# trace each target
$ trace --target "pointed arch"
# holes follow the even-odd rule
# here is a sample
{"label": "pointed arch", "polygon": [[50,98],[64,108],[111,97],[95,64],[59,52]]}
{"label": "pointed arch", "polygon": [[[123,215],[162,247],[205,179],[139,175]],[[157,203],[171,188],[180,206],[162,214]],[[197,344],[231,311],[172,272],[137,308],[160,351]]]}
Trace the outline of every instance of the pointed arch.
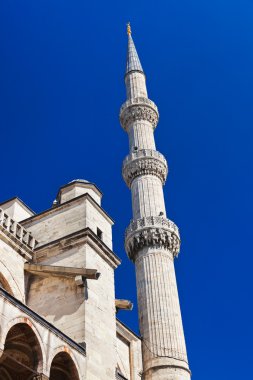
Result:
{"label": "pointed arch", "polygon": [[27,379],[36,374],[43,372],[43,346],[39,340],[37,332],[33,325],[26,318],[22,318],[18,323],[12,323],[12,325],[5,335],[4,351],[0,359],[0,372],[9,374],[11,379],[18,378]]}
{"label": "pointed arch", "polygon": [[31,329],[35,336],[38,342],[38,347],[40,347],[41,353],[41,358],[39,362],[39,366],[40,371],[44,373],[44,369],[46,365],[46,355],[44,346],[43,341],[37,329],[34,325],[30,319],[25,316],[21,316],[13,319],[3,328],[1,336],[1,343],[5,346],[8,334],[14,326],[24,324],[22,325],[26,325]]}
{"label": "pointed arch", "polygon": [[62,346],[57,348],[52,356],[52,359],[50,367],[50,375],[49,380],[80,380],[80,373],[77,362],[73,354],[69,348],[65,346]]}

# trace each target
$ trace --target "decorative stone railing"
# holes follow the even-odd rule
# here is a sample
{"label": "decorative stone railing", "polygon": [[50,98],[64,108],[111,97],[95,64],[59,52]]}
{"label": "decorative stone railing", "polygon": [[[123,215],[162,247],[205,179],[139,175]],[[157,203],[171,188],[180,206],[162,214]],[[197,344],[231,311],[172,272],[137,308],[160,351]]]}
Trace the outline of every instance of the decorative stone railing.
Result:
{"label": "decorative stone railing", "polygon": [[130,124],[137,120],[144,121],[144,120],[150,122],[154,129],[157,125],[159,117],[159,113],[157,107],[154,102],[146,98],[142,97],[138,97],[133,99],[127,100],[122,106],[120,110],[120,122],[124,130],[128,131],[127,130]]}
{"label": "decorative stone railing", "polygon": [[126,230],[125,233],[127,235],[135,231],[143,228],[144,227],[154,226],[165,227],[169,229],[173,232],[179,236],[179,230],[175,223],[172,221],[168,219],[161,216],[148,216],[150,217],[146,217],[139,219],[135,220],[131,220],[129,225]]}
{"label": "decorative stone railing", "polygon": [[154,175],[161,179],[162,183],[164,184],[166,180],[168,172],[168,168],[167,163],[165,158],[162,154],[155,150],[146,149],[142,149],[131,153],[127,156],[123,162],[122,174],[125,181],[128,187],[130,187],[132,182],[134,178],[141,175],[145,175],[149,174]]}
{"label": "decorative stone railing", "polygon": [[34,250],[34,249],[38,243],[36,239],[32,236],[30,232],[26,230],[23,226],[11,218],[4,210],[0,208],[0,226],[2,226],[5,231],[6,231],[16,238],[19,242],[23,244],[27,247],[32,250]]}
{"label": "decorative stone railing", "polygon": [[163,217],[159,216],[152,216],[130,221],[130,226],[126,229],[125,236],[125,248],[128,255],[131,260],[135,261],[136,256],[141,249],[145,247],[163,248],[171,251],[174,257],[178,255],[180,248],[180,237],[178,227],[171,221]]}
{"label": "decorative stone railing", "polygon": [[132,105],[144,104],[154,109],[158,114],[158,109],[154,102],[147,98],[142,97],[138,97],[136,98],[130,99],[123,103],[123,104],[120,109],[120,114],[128,107]]}
{"label": "decorative stone railing", "polygon": [[123,165],[127,164],[130,161],[134,159],[141,158],[146,156],[150,157],[150,156],[158,159],[166,164],[166,160],[164,156],[159,152],[155,150],[149,149],[142,149],[140,150],[135,151],[131,152],[128,156],[127,155],[123,162]]}

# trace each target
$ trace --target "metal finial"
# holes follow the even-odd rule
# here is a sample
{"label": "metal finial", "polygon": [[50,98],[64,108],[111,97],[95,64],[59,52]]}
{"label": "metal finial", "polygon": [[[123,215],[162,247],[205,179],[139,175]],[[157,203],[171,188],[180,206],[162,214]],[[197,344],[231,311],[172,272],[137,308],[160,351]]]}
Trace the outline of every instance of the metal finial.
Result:
{"label": "metal finial", "polygon": [[130,35],[131,35],[132,31],[131,30],[130,22],[128,22],[127,25],[127,34]]}

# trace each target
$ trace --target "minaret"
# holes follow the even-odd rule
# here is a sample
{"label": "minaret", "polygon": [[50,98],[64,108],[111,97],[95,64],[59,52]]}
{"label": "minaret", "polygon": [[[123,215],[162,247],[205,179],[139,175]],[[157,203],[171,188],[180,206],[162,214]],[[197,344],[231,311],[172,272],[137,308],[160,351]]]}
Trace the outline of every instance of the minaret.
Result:
{"label": "minaret", "polygon": [[133,219],[126,231],[125,240],[125,246],[128,256],[135,263],[138,301],[139,324],[142,340],[143,362],[143,372],[145,380],[189,380],[190,376],[183,329],[174,265],[174,258],[178,255],[180,246],[180,239],[177,226],[166,217],[163,188],[168,172],[167,162],[164,156],[155,149],[154,130],[157,125],[159,116],[157,106],[148,98],[145,77],[131,34],[130,26],[128,23],[128,49],[125,79],[127,94],[127,100],[122,106],[120,112],[120,121],[123,128],[128,134],[129,138],[130,153],[123,162],[123,177],[127,185],[131,189],[132,199]]}

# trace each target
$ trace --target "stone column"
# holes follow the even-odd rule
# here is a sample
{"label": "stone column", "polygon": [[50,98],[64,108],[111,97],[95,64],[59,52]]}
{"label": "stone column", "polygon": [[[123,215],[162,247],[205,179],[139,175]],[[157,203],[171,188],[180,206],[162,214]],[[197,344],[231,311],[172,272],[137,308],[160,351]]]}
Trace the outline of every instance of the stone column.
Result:
{"label": "stone column", "polygon": [[174,258],[179,254],[180,242],[179,232],[176,225],[166,217],[166,212],[163,192],[163,188],[168,172],[167,162],[163,155],[156,150],[153,132],[157,125],[159,116],[157,108],[153,102],[147,98],[147,94],[145,77],[128,27],[129,36],[127,69],[125,80],[127,91],[127,100],[121,108],[120,119],[123,129],[128,133],[129,139],[130,153],[123,162],[122,174],[127,186],[131,189],[132,197],[133,219],[126,231],[125,240],[125,246],[128,256],[135,263],[137,288],[139,320],[140,331],[142,339],[143,362],[144,380],[189,380],[190,376],[179,301],[174,265]]}

